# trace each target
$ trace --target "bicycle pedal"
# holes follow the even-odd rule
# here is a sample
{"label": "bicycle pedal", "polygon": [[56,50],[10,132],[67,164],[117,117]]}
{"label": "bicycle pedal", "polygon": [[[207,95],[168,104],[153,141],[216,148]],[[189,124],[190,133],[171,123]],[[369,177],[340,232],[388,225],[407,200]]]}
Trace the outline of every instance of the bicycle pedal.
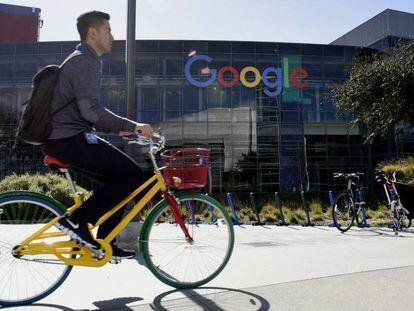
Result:
{"label": "bicycle pedal", "polygon": [[118,264],[122,262],[123,261],[119,258],[115,258],[113,256],[109,262],[111,264]]}
{"label": "bicycle pedal", "polygon": [[92,255],[93,253],[92,258],[99,260],[103,259],[105,256],[105,251],[103,250],[92,250],[91,249]]}

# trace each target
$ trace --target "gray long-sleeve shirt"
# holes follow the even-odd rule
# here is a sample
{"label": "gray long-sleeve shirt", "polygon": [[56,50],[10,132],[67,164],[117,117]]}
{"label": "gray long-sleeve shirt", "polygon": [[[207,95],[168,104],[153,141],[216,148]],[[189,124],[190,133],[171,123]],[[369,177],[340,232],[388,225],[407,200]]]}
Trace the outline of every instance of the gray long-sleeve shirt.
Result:
{"label": "gray long-sleeve shirt", "polygon": [[[58,81],[55,87],[52,103],[52,113],[59,111],[53,115],[52,122],[52,132],[48,139],[59,139],[73,136],[81,132],[96,129],[103,132],[117,134],[121,131],[134,132],[136,123],[128,119],[120,117],[99,105],[98,100],[100,86],[101,64],[101,60],[91,46],[83,42],[76,47],[82,54],[71,59],[64,65],[60,72]],[[66,104],[72,100],[74,100],[71,104]]]}

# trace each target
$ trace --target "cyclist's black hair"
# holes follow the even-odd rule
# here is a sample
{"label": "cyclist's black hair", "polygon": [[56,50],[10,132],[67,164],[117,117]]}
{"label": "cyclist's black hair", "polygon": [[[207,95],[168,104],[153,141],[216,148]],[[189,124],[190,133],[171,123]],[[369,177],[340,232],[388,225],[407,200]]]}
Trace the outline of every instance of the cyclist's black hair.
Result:
{"label": "cyclist's black hair", "polygon": [[77,18],[77,28],[80,35],[81,41],[85,41],[87,36],[88,29],[91,27],[96,27],[102,24],[104,20],[105,20],[109,21],[110,17],[110,15],[106,13],[98,11],[92,11],[84,13]]}

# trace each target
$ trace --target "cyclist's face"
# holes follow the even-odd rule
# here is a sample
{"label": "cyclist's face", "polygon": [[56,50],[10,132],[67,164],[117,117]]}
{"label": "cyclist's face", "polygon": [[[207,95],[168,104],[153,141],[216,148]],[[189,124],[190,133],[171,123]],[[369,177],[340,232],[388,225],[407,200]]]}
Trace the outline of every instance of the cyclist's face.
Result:
{"label": "cyclist's face", "polygon": [[96,45],[99,50],[100,54],[104,54],[110,52],[112,48],[112,43],[114,39],[111,32],[111,28],[109,22],[106,20],[96,28]]}

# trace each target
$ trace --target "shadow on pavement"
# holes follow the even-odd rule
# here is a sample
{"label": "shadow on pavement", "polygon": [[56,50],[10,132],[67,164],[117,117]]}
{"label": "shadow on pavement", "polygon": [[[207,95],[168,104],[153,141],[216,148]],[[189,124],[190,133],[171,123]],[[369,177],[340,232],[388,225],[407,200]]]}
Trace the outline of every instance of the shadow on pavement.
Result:
{"label": "shadow on pavement", "polygon": [[132,310],[131,308],[127,307],[127,304],[143,300],[143,298],[139,297],[122,297],[120,298],[113,298],[115,299],[101,301],[93,302],[94,305],[100,309],[105,310],[121,309],[124,310]]}
{"label": "shadow on pavement", "polygon": [[25,311],[23,310],[32,311],[54,310],[59,311],[75,311],[77,310],[71,308],[59,305],[51,304],[34,303],[29,305],[20,306],[0,307],[0,309],[8,310],[12,310]]}
{"label": "shadow on pavement", "polygon": [[342,234],[345,234],[343,235],[356,236],[364,236],[368,237],[371,236],[377,236],[395,238],[393,237],[406,238],[411,238],[411,236],[405,236],[403,235],[404,233],[413,234],[414,232],[412,229],[407,229],[401,232],[397,235],[396,236],[392,229],[388,228],[364,228],[362,229],[357,231],[353,230],[352,229]]}
{"label": "shadow on pavement", "polygon": [[[200,287],[200,288],[189,290],[174,290],[163,293],[157,296],[151,305],[154,310],[190,310],[194,308],[206,310],[258,310],[262,311],[266,310],[270,310],[270,303],[264,298],[256,294],[244,290],[216,287]],[[186,296],[186,298],[181,298],[165,300],[168,296],[175,294],[176,293],[180,293]]]}

